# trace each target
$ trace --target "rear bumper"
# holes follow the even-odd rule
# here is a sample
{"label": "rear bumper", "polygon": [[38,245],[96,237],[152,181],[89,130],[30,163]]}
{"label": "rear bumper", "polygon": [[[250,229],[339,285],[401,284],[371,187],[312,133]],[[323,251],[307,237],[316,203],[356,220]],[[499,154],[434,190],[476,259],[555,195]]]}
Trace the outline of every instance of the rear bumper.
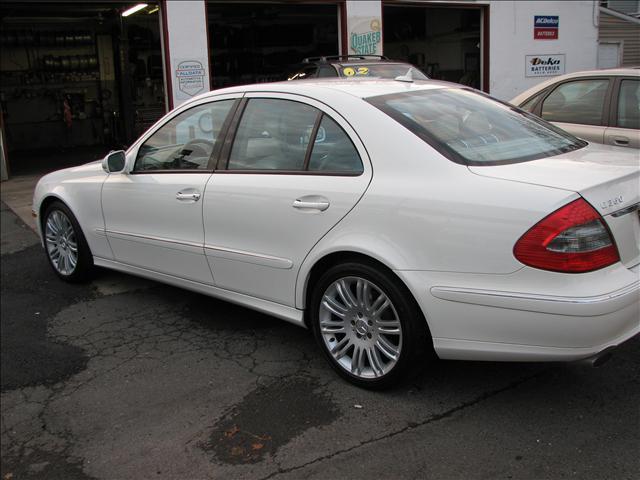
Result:
{"label": "rear bumper", "polygon": [[511,275],[434,274],[430,272],[399,272],[409,284],[425,314],[433,337],[435,351],[441,358],[450,359],[503,361],[569,361],[587,358],[622,343],[640,332],[640,284],[638,268],[628,269],[619,264],[601,271],[577,275],[565,275],[526,268]]}

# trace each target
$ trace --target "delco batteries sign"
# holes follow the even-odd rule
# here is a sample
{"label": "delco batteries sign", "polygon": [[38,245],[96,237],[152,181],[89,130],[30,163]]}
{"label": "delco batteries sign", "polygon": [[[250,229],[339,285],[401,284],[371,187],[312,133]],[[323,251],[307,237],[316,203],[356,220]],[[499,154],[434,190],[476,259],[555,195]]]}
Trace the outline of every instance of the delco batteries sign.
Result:
{"label": "delco batteries sign", "polygon": [[546,54],[544,55],[526,55],[525,60],[526,65],[525,76],[528,77],[541,77],[565,74],[565,54]]}
{"label": "delco batteries sign", "polygon": [[559,16],[536,16],[534,18],[534,39],[539,40],[555,40],[559,38]]}

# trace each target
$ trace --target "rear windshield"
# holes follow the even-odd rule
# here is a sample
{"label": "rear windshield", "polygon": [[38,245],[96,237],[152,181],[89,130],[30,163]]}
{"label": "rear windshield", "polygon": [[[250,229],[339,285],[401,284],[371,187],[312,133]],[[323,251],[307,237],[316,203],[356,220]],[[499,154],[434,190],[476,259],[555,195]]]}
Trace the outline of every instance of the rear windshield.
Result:
{"label": "rear windshield", "polygon": [[428,77],[422,73],[419,69],[408,64],[400,64],[379,63],[363,65],[361,64],[343,65],[339,67],[340,76],[345,77],[371,77],[393,79],[399,76],[406,75],[410,68],[412,71],[412,78],[415,80],[428,80]]}
{"label": "rear windshield", "polygon": [[473,91],[460,88],[444,88],[372,97],[366,100],[386,113],[454,162],[470,165],[492,165],[521,162],[556,155],[584,147],[586,143],[537,117]]}

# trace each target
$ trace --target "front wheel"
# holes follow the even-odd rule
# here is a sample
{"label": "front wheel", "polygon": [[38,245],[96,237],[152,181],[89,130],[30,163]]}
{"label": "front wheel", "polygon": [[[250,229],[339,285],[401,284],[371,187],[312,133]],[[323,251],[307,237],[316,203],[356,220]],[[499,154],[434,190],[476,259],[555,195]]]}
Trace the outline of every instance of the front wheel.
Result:
{"label": "front wheel", "polygon": [[56,200],[46,208],[42,224],[46,253],[50,264],[58,276],[67,282],[79,282],[88,278],[93,268],[93,258],[86,240],[76,219],[66,205]]}
{"label": "front wheel", "polygon": [[318,281],[312,294],[310,305],[310,319],[316,339],[330,363],[342,377],[359,386],[367,388],[388,388],[416,367],[420,367],[425,362],[422,354],[428,347],[428,329],[415,301],[401,282],[382,270],[364,263],[348,263],[330,268]]}

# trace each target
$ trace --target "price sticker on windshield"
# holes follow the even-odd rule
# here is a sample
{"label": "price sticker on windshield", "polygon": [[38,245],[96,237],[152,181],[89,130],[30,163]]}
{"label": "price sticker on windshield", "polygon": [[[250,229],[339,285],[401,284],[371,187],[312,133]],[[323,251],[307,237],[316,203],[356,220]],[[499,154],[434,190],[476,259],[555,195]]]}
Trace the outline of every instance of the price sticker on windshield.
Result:
{"label": "price sticker on windshield", "polygon": [[368,75],[370,71],[368,67],[361,67],[355,68],[351,67],[347,67],[343,69],[343,74],[348,77],[357,76],[364,76]]}

